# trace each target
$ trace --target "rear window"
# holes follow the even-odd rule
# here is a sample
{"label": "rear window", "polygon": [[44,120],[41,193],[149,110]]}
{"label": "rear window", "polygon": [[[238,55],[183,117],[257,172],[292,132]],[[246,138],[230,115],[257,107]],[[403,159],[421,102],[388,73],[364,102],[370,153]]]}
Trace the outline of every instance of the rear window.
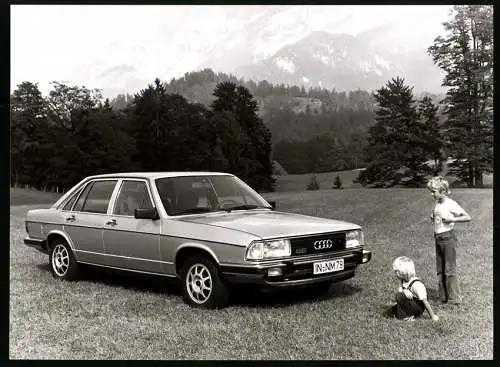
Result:
{"label": "rear window", "polygon": [[[94,182],[92,186],[86,187],[80,198],[77,203],[74,210],[79,210],[83,212],[97,213],[102,214],[106,214],[109,204],[110,199],[116,184],[117,180],[110,180],[108,181],[98,181]],[[81,210],[79,209],[81,205]]]}
{"label": "rear window", "polygon": [[88,193],[92,187],[94,183],[95,182],[91,182],[86,185],[86,186],[78,198],[78,199],[73,209],[75,211],[81,211]]}

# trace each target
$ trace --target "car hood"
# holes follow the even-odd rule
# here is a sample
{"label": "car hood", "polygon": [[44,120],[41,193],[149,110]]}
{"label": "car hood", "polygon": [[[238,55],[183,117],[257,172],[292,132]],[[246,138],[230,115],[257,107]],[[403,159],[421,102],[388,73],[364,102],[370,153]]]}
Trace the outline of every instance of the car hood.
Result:
{"label": "car hood", "polygon": [[342,221],[289,213],[264,210],[249,210],[247,211],[234,211],[229,213],[204,215],[202,216],[187,216],[181,219],[183,221],[225,228],[248,233],[263,238],[269,238],[288,237],[348,230],[359,229],[359,225]]}

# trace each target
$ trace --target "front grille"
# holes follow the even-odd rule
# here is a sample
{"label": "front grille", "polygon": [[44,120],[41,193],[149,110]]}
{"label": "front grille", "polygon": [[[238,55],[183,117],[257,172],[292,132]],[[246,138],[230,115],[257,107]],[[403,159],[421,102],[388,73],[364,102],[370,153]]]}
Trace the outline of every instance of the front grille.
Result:
{"label": "front grille", "polygon": [[[292,256],[299,256],[303,255],[312,254],[328,253],[336,251],[345,249],[346,235],[345,233],[331,233],[327,234],[323,234],[305,237],[293,238],[290,240],[291,244],[291,250]],[[316,243],[321,247],[325,248],[315,249],[314,245],[316,241],[323,241]],[[323,246],[326,244],[330,244],[331,240],[331,247]]]}

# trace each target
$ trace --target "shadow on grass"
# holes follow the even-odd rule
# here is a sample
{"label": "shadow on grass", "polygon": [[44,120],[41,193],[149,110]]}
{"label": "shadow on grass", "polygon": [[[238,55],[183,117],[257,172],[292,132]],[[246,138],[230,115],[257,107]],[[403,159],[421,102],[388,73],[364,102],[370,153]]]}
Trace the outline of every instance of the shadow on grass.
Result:
{"label": "shadow on grass", "polygon": [[[179,282],[172,278],[144,274],[117,270],[85,265],[80,265],[81,271],[80,280],[85,281],[100,283],[107,286],[124,288],[136,291],[145,291],[158,294],[181,295],[181,290]],[[50,272],[50,264],[39,264],[38,267],[45,271]]]}
{"label": "shadow on grass", "polygon": [[332,285],[327,292],[319,292],[312,288],[305,288],[285,290],[277,290],[259,289],[248,287],[233,290],[231,301],[231,306],[252,307],[287,307],[295,304],[310,303],[332,299],[348,297],[363,290],[361,288],[348,283],[340,282]]}
{"label": "shadow on grass", "polygon": [[[250,287],[233,287],[231,293],[230,306],[243,307],[287,307],[295,304],[310,303],[326,300],[347,297],[359,292],[363,289],[345,282],[333,283],[327,292],[319,292],[312,288],[302,288],[291,290],[278,290],[262,289]],[[182,296],[181,283],[176,279],[130,272],[85,265],[81,266],[81,271],[80,280],[85,281],[99,283],[107,286],[123,288],[139,292],[145,291],[160,294],[165,294],[178,296]],[[37,265],[43,271],[50,272],[50,265],[46,263]]]}

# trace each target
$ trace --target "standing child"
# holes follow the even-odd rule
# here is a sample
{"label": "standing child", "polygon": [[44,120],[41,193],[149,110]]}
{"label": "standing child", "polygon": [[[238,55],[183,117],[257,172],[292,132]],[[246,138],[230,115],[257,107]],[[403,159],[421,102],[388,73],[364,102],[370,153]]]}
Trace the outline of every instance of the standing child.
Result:
{"label": "standing child", "polygon": [[436,266],[437,270],[439,295],[441,302],[448,303],[456,305],[461,303],[461,300],[456,271],[456,252],[457,238],[454,229],[455,222],[464,222],[472,220],[470,215],[457,203],[448,196],[450,193],[448,182],[439,176],[430,179],[427,185],[428,190],[432,193],[435,203],[433,211],[430,217],[434,224],[434,232],[436,248]]}
{"label": "standing child", "polygon": [[393,308],[393,313],[398,319],[411,320],[422,315],[426,309],[433,321],[438,321],[439,319],[437,315],[435,315],[428,301],[426,288],[423,282],[416,276],[414,262],[409,258],[405,256],[402,256],[395,259],[393,263],[393,269],[397,278],[400,280],[400,286],[396,295],[396,304]]}

